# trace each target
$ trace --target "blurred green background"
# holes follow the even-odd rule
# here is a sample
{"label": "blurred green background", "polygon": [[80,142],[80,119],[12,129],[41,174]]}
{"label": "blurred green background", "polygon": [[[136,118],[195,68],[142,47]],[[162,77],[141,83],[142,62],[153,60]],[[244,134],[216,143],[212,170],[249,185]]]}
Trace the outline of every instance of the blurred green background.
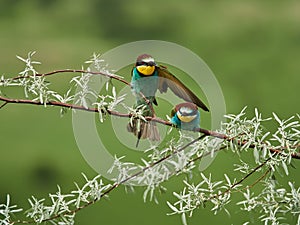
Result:
{"label": "blurred green background", "polygon": [[[277,0],[261,1],[223,1],[219,0],[203,1],[194,0],[180,1],[97,0],[60,0],[34,0],[28,1],[0,0],[0,75],[15,76],[23,69],[23,64],[16,59],[16,55],[26,56],[29,51],[37,50],[35,58],[43,63],[37,68],[39,72],[68,68],[80,69],[93,52],[104,52],[127,42],[148,39],[155,39],[173,42],[188,48],[197,54],[208,64],[215,74],[222,88],[226,101],[228,113],[238,113],[244,106],[248,106],[249,115],[253,115],[255,106],[267,117],[274,111],[283,119],[300,112],[299,96],[300,74],[300,1],[284,1]],[[4,203],[7,192],[12,195],[12,202],[26,208],[28,204],[26,199],[32,195],[41,198],[46,198],[48,193],[57,191],[56,184],[60,185],[64,193],[74,188],[73,182],[83,183],[82,172],[93,178],[96,174],[82,157],[73,137],[71,112],[61,118],[58,108],[48,108],[20,105],[9,105],[1,109],[0,123],[1,125],[0,201]],[[77,224],[177,224],[181,224],[179,216],[165,216],[170,211],[166,204],[166,200],[173,201],[172,191],[180,191],[182,177],[172,179],[167,185],[168,193],[159,196],[160,205],[151,202],[143,203],[141,188],[137,188],[135,193],[126,194],[122,187],[111,193],[109,200],[102,201],[78,213],[76,220]],[[257,222],[257,215],[242,213],[236,207],[229,207],[232,213],[230,217],[223,212],[217,215],[210,213],[208,208],[198,209],[188,224],[241,224],[251,217]],[[239,161],[230,153],[219,153],[217,158],[207,171],[213,173],[213,178],[222,179],[224,173],[233,174],[233,163]],[[299,186],[299,177],[296,172],[300,163],[294,162],[295,167],[288,178],[279,177],[282,181],[293,180]],[[50,78],[62,91],[68,87],[68,79]],[[288,217],[287,223],[294,224],[296,220]],[[195,181],[200,180],[199,175],[195,175]]]}

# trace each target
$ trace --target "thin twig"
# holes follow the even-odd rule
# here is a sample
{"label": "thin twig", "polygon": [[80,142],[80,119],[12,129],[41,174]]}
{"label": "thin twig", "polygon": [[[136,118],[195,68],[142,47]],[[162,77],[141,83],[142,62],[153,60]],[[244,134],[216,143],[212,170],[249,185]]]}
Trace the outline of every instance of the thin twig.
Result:
{"label": "thin twig", "polygon": [[[200,156],[194,158],[189,161],[186,166],[188,166],[192,163],[196,161],[200,160],[205,157],[212,154],[210,153],[212,152],[207,152],[207,153]],[[221,147],[216,150],[214,150],[215,153],[222,150],[226,148],[226,146],[222,146],[224,147]]]}
{"label": "thin twig", "polygon": [[168,159],[174,155],[182,151],[188,147],[189,146],[204,138],[206,135],[204,134],[199,137],[193,140],[182,147],[174,151],[173,151],[169,154],[156,161],[149,165],[145,167],[140,171],[134,174],[126,179],[125,179],[118,184],[122,184],[133,178],[134,178],[141,174],[147,170]]}
{"label": "thin twig", "polygon": [[[97,72],[85,70],[63,69],[61,70],[57,70],[46,73],[38,73],[33,76],[42,77],[44,77],[53,75],[61,73],[84,73],[96,75],[99,75],[114,79],[119,81],[125,84],[130,86],[130,83],[123,79],[119,76],[115,74],[102,72]],[[27,78],[33,77],[31,76],[17,76],[12,78],[10,79],[12,80],[17,80]]]}
{"label": "thin twig", "polygon": [[[46,73],[38,73],[33,76],[44,77],[49,76],[61,73],[83,73],[88,74],[105,76],[106,77],[117,80],[131,87],[131,83],[125,80],[120,76],[116,74],[102,72],[98,72],[85,70],[64,69],[60,70],[57,70]],[[155,112],[152,104],[142,92],[139,93],[139,94],[145,101],[150,108],[150,109],[152,112],[152,116],[155,117]],[[33,77],[31,76],[18,76],[10,79],[11,80],[17,80],[27,78]]]}
{"label": "thin twig", "polygon": [[245,187],[245,189],[248,188],[252,188],[253,187],[259,182],[267,176],[267,174],[271,172],[271,168],[267,169],[269,170],[265,170],[267,171],[259,178],[253,183],[247,187]]}
{"label": "thin twig", "polygon": [[271,161],[271,157],[269,157],[269,158],[265,160],[265,161],[256,167],[249,173],[239,181],[233,184],[230,188],[231,189],[232,189],[236,186],[240,184],[249,177],[265,165],[266,165],[266,164],[270,159]]}
{"label": "thin twig", "polygon": [[[270,159],[271,161],[271,157],[270,157],[262,163],[256,167],[249,173],[244,177],[238,181],[233,184],[224,191],[218,194],[216,194],[212,196],[205,200],[206,202],[212,199],[217,198],[227,193],[235,192],[239,192],[242,190],[233,190],[233,188],[245,181],[248,178],[256,172],[261,168],[266,165],[266,164]],[[268,169],[264,174],[251,185],[244,188],[242,189],[245,189],[250,188],[254,186],[266,176],[270,171],[270,169]]]}

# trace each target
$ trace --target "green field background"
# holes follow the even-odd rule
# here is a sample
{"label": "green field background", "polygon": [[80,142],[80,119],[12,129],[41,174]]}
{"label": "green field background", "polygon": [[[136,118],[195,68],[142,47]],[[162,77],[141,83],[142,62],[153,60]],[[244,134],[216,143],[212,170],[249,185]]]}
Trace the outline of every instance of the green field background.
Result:
{"label": "green field background", "polygon": [[[248,106],[248,115],[252,116],[256,107],[268,118],[275,111],[280,118],[287,118],[300,112],[299,96],[300,78],[300,2],[296,0],[281,1],[277,0],[261,1],[257,0],[249,1],[220,0],[204,1],[193,0],[187,1],[173,1],[103,0],[99,1],[43,0],[18,1],[14,0],[0,0],[0,75],[15,76],[22,70],[24,65],[16,58],[16,54],[25,57],[29,51],[37,51],[35,58],[43,63],[36,68],[40,72],[47,72],[58,69],[80,69],[93,52],[102,53],[127,42],[154,39],[173,42],[190,49],[202,58],[209,66],[214,73],[222,88],[226,103],[228,113],[238,113],[244,106]],[[76,144],[72,129],[72,116],[70,112],[61,118],[58,108],[47,108],[35,106],[10,104],[0,110],[0,202],[4,202],[7,193],[11,194],[12,202],[24,208],[28,207],[27,198],[33,195],[39,198],[47,198],[49,193],[57,192],[57,183],[66,194],[75,187],[73,182],[83,183],[82,172],[91,178],[97,174],[84,160]],[[166,185],[168,192],[158,196],[159,204],[152,202],[144,203],[142,198],[143,188],[136,188],[135,192],[126,194],[122,187],[112,192],[108,198],[79,212],[76,218],[76,224],[92,225],[97,224],[151,225],[155,224],[162,225],[181,224],[180,216],[166,216],[171,211],[166,204],[166,200],[174,202],[172,192],[181,190],[183,175],[170,180]],[[247,214],[232,206],[228,208],[232,213],[229,217],[224,211],[214,216],[208,203],[206,208],[196,210],[193,217],[189,220],[189,225],[204,224],[242,224],[248,220],[258,224],[258,214]],[[204,174],[212,173],[214,179],[222,179],[224,173],[235,176],[233,164],[239,161],[231,152],[222,152]],[[298,187],[300,183],[298,171],[300,164],[296,160],[288,178],[278,175],[278,179],[285,184],[291,179]],[[54,77],[50,81],[55,83],[57,90],[65,91],[69,84],[69,79]],[[295,224],[295,218],[287,218],[286,224]],[[201,180],[201,176],[195,172],[195,182]],[[112,149],[116,148],[114,140],[110,140]],[[126,151],[120,149],[120,155],[127,155]],[[125,79],[130,80],[130,75],[124,73]],[[235,200],[241,199],[240,195],[236,194]],[[274,130],[274,126],[270,125],[269,129]]]}

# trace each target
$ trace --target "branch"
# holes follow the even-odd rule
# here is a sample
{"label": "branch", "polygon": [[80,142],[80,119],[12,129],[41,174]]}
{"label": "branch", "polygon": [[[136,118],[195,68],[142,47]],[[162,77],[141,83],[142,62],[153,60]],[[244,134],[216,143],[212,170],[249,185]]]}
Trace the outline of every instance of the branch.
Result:
{"label": "branch", "polygon": [[[67,108],[99,113],[99,109],[97,108],[87,108],[79,105],[75,105],[68,103],[64,103],[56,101],[50,101],[46,103],[42,103],[42,102],[25,99],[13,99],[1,96],[0,95],[0,100],[6,102],[0,106],[2,107],[0,109],[9,103],[20,104],[43,105],[49,105],[62,107]],[[215,137],[227,141],[231,141],[234,139],[226,135],[213,131],[201,128],[197,128],[193,131],[198,132],[204,134],[207,136]],[[162,119],[158,117],[151,117],[147,116],[149,117],[145,117],[146,120],[155,122],[168,126],[172,127],[176,127],[175,125],[168,121]],[[127,113],[122,113],[107,109],[108,110],[106,112],[110,115],[120,117],[131,118],[133,114]],[[269,151],[276,154],[284,154],[282,151],[286,148],[282,147],[281,149],[269,148]],[[300,159],[300,153],[294,153],[290,156],[295,159]],[[246,141],[239,142],[241,141],[238,141],[238,145],[243,146],[245,145],[249,142],[245,140]],[[255,148],[256,146],[255,144],[251,144],[248,148]],[[105,113],[105,111],[101,110],[101,113]],[[300,147],[298,146],[300,145],[296,146],[294,147]]]}
{"label": "branch", "polygon": [[[37,101],[30,100],[26,99],[12,99],[1,96],[0,95],[0,100],[6,102],[2,105],[6,104],[5,105],[9,103],[18,104],[18,103],[21,104],[40,105],[46,105],[57,106],[71,109],[75,109],[84,111],[93,112],[99,113],[100,112],[98,108],[87,108],[83,106],[66,103],[55,101],[51,101],[44,103]],[[120,117],[131,117],[131,114],[127,114],[114,111],[110,110],[106,110],[108,114]],[[101,112],[101,113],[105,113],[102,109]]]}
{"label": "branch", "polygon": [[[45,77],[61,73],[87,73],[95,75],[99,75],[107,77],[113,79],[117,80],[131,87],[131,83],[125,80],[120,76],[115,74],[104,72],[95,72],[86,70],[66,69],[57,70],[46,73],[38,73],[33,76],[35,76]],[[75,105],[54,101],[49,101],[46,105],[60,106],[62,107],[75,109],[93,112],[99,112],[99,110],[95,108],[86,108],[82,106]],[[37,101],[17,99],[11,99],[0,96],[0,100],[6,102],[0,106],[0,109],[4,107],[8,103],[18,103],[40,105],[45,105],[45,104]],[[226,135],[212,131],[201,128],[198,128],[193,131],[198,132],[203,134],[221,139],[228,141],[232,141],[233,139]],[[155,116],[155,112],[153,117],[144,117],[148,121],[152,121],[160,123],[165,125],[174,127],[174,125],[168,121],[163,120]],[[108,114],[121,117],[126,117],[130,118],[132,115],[130,114],[126,114],[109,110],[106,110]],[[281,149],[270,148],[269,151],[273,153],[279,154],[283,154],[282,151],[286,148],[282,145]],[[10,79],[15,80],[21,79],[33,77],[31,76],[17,76]],[[292,158],[300,159],[300,152],[291,154]],[[249,142],[246,140],[242,142],[238,141],[238,145],[243,146]],[[146,97],[141,92],[140,94],[145,100],[148,105],[149,103]],[[248,148],[256,148],[255,144],[251,144]],[[154,112],[153,108],[149,108]],[[102,114],[106,112],[101,111]],[[298,148],[299,146],[292,146]]]}
{"label": "branch", "polygon": [[[266,165],[266,163],[272,159],[270,156],[269,158],[259,165],[253,169],[253,170],[240,180],[232,185],[230,188],[231,189],[240,184],[249,177],[265,165]],[[265,175],[262,177],[265,177],[266,173]],[[259,181],[255,182],[255,185],[257,182]],[[263,178],[258,179],[260,180]],[[254,186],[253,184],[252,186]]]}
{"label": "branch", "polygon": [[[61,70],[57,70],[46,73],[38,73],[33,76],[41,77],[45,77],[61,73],[84,73],[88,74],[99,75],[114,79],[119,81],[125,84],[130,86],[130,83],[127,81],[123,79],[119,76],[115,74],[109,73],[100,72],[96,72],[85,70],[79,70],[67,69],[63,69]],[[31,76],[17,76],[10,79],[13,80],[17,80],[27,78],[33,77]]]}

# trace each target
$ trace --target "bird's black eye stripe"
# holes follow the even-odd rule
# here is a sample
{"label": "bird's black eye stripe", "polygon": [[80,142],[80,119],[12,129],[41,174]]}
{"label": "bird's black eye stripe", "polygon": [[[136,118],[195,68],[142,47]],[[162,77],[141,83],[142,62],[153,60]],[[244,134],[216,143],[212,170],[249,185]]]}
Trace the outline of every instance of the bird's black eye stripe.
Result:
{"label": "bird's black eye stripe", "polygon": [[136,64],[136,66],[145,65],[145,62],[139,61],[137,61]]}
{"label": "bird's black eye stripe", "polygon": [[141,61],[137,61],[136,64],[136,66],[144,65],[147,66],[155,66],[155,63],[153,62],[147,62]]}

